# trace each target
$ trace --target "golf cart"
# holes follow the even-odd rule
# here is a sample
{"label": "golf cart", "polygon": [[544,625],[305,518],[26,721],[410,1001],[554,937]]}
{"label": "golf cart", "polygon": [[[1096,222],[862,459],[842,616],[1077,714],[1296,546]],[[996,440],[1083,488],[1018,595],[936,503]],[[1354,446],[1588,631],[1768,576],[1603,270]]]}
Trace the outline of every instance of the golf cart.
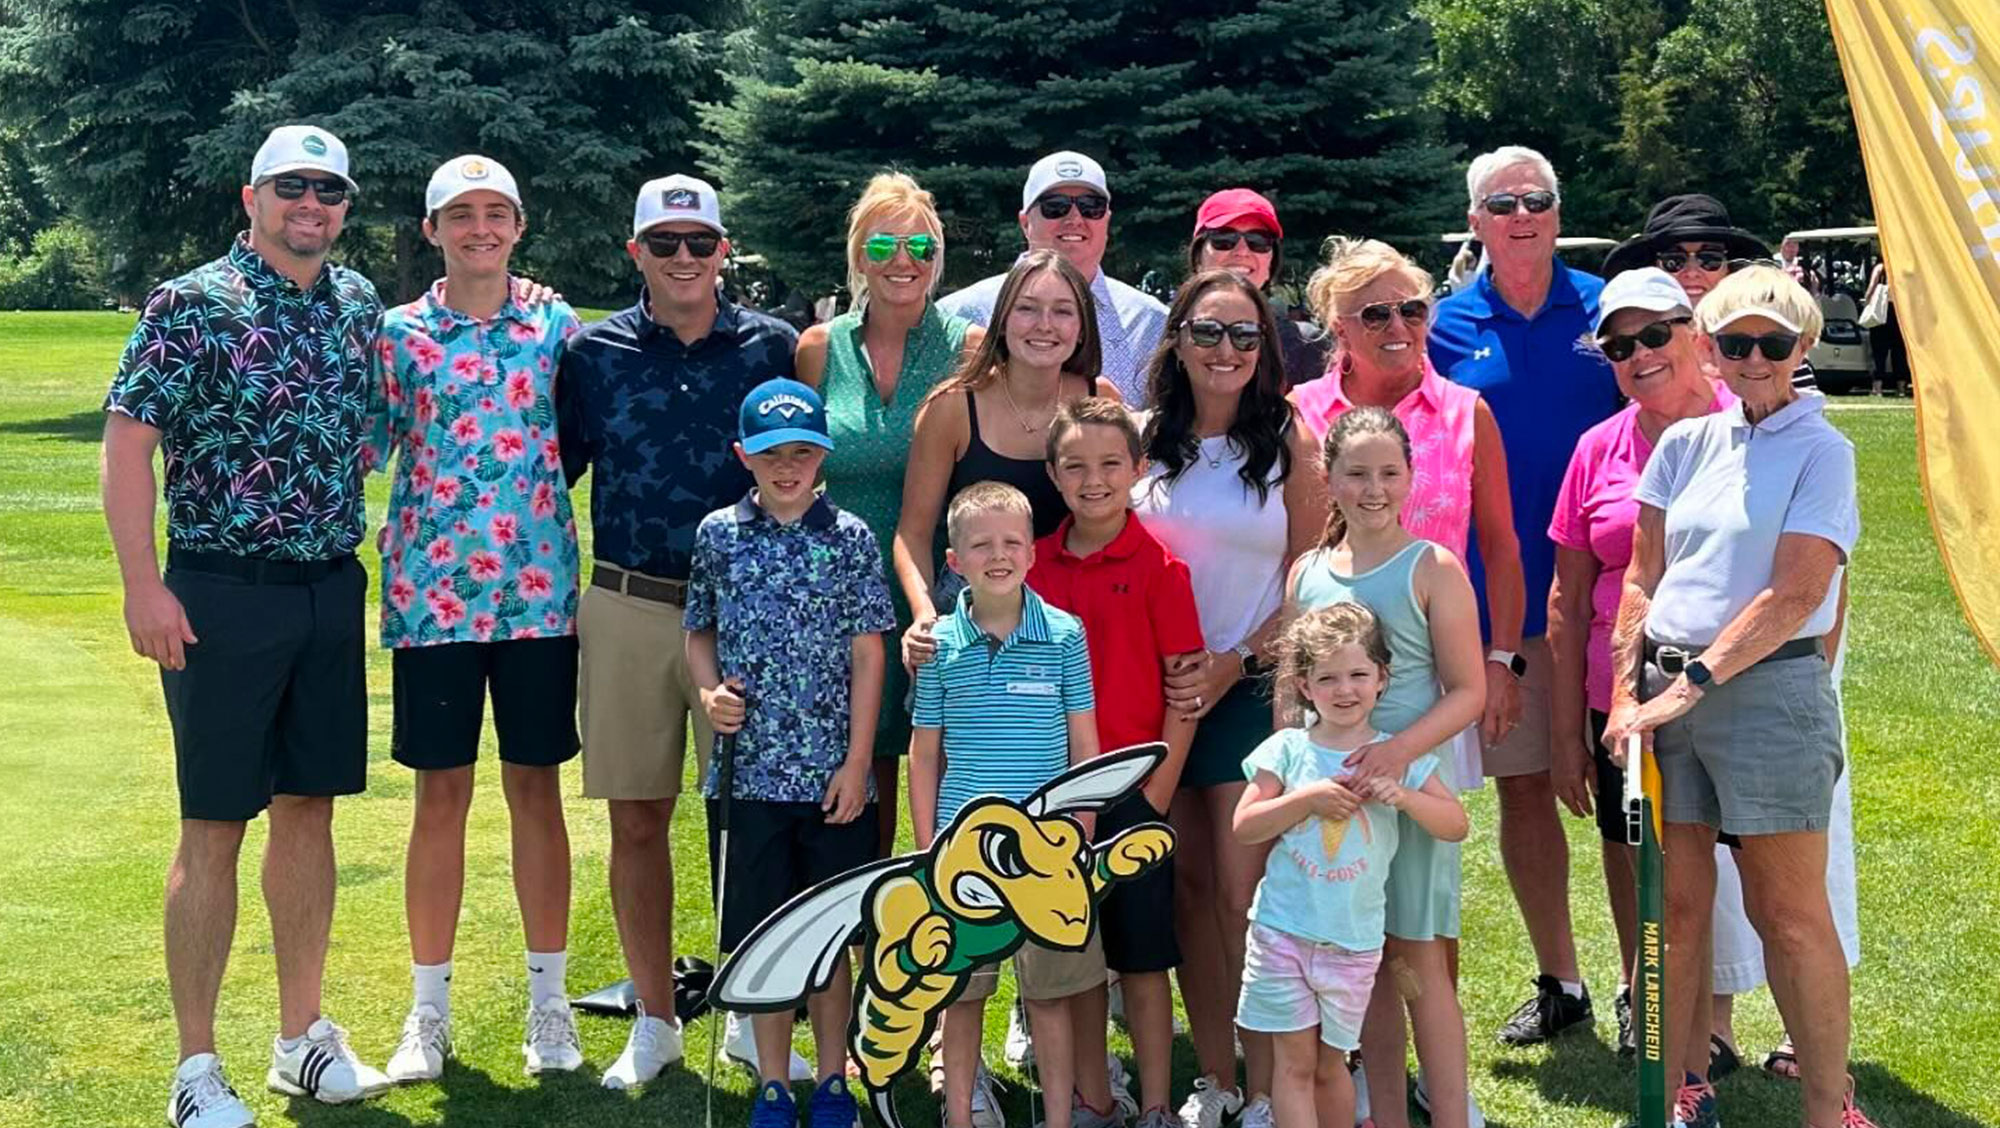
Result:
{"label": "golf cart", "polygon": [[1879,259],[1875,225],[1812,229],[1788,232],[1784,242],[1797,242],[1799,258],[1815,281],[1824,324],[1820,338],[1807,357],[1817,375],[1820,389],[1828,393],[1870,388],[1873,380],[1872,357],[1868,331],[1857,323],[1873,264]]}

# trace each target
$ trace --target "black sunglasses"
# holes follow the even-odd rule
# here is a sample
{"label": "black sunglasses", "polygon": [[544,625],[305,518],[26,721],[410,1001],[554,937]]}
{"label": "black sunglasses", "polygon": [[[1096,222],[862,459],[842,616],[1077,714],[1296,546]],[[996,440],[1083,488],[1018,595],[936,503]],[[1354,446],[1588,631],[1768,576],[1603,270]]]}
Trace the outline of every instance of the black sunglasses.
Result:
{"label": "black sunglasses", "polygon": [[1499,216],[1512,214],[1518,206],[1524,206],[1530,214],[1540,214],[1549,211],[1559,200],[1554,192],[1546,190],[1535,190],[1521,194],[1506,192],[1491,194],[1484,198],[1483,205],[1489,213]]}
{"label": "black sunglasses", "polygon": [[1386,328],[1390,322],[1392,316],[1399,317],[1405,324],[1412,325],[1422,324],[1427,321],[1430,310],[1430,302],[1414,298],[1395,303],[1387,302],[1371,304],[1360,309],[1356,316],[1368,330],[1378,332]]}
{"label": "black sunglasses", "polygon": [[1205,348],[1218,346],[1226,335],[1237,352],[1257,352],[1261,345],[1261,327],[1259,322],[1246,320],[1227,324],[1214,319],[1203,318],[1184,321],[1181,327],[1192,345]]}
{"label": "black sunglasses", "polygon": [[687,232],[649,231],[640,236],[640,241],[652,256],[663,259],[672,257],[685,245],[690,255],[697,259],[707,259],[715,253],[719,245],[721,237],[711,232]]}
{"label": "black sunglasses", "polygon": [[1234,250],[1240,241],[1253,254],[1262,255],[1271,253],[1277,243],[1277,239],[1267,232],[1257,231],[1242,232],[1224,229],[1207,232],[1204,237],[1209,247],[1218,252],[1226,252]]}
{"label": "black sunglasses", "polygon": [[336,177],[312,178],[300,175],[285,174],[270,178],[274,193],[281,199],[294,200],[302,198],[310,187],[320,204],[330,207],[337,206],[345,201],[349,190],[346,182]]}
{"label": "black sunglasses", "polygon": [[1704,271],[1712,273],[1722,270],[1731,263],[1727,251],[1719,248],[1703,248],[1691,254],[1681,249],[1662,251],[1656,257],[1656,265],[1662,270],[1670,274],[1676,274],[1685,269],[1691,259]]}
{"label": "black sunglasses", "polygon": [[1104,217],[1108,210],[1108,197],[1094,193],[1072,195],[1052,192],[1039,197],[1036,203],[1042,217],[1051,220],[1058,220],[1068,215],[1072,207],[1086,220],[1096,220]]}
{"label": "black sunglasses", "polygon": [[1735,361],[1748,359],[1753,350],[1761,352],[1765,359],[1772,362],[1782,362],[1790,357],[1801,339],[1798,334],[1782,332],[1760,335],[1729,333],[1719,333],[1712,335],[1718,351],[1724,358]]}
{"label": "black sunglasses", "polygon": [[1655,350],[1664,347],[1672,338],[1673,326],[1690,322],[1691,318],[1679,317],[1656,321],[1645,325],[1637,333],[1600,336],[1597,343],[1604,356],[1612,362],[1622,362],[1633,356],[1636,344]]}

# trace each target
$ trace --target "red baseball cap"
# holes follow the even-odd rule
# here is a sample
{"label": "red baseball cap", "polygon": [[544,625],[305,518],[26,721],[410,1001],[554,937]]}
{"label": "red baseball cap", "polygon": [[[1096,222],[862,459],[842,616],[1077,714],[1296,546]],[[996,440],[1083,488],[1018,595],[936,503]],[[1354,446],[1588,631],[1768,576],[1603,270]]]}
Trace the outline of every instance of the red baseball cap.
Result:
{"label": "red baseball cap", "polygon": [[1282,239],[1283,231],[1274,207],[1265,197],[1248,188],[1233,188],[1214,193],[1203,202],[1197,212],[1194,234],[1199,235],[1205,231],[1235,226],[1246,229],[1264,228]]}

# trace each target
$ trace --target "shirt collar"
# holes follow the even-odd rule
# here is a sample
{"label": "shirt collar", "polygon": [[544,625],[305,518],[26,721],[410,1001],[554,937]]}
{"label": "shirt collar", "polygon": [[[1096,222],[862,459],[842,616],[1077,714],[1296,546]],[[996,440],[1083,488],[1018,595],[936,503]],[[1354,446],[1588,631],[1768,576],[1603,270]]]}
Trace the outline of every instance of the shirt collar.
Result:
{"label": "shirt collar", "polygon": [[[927,299],[925,307],[917,322],[912,325],[906,336],[906,341],[914,342],[944,328],[944,316],[938,307],[935,298]],[[865,305],[859,316],[855,317],[848,331],[857,347],[861,346],[865,329],[866,313]]]}
{"label": "shirt collar", "polygon": [[[228,254],[232,265],[258,290],[299,290],[291,279],[280,272],[262,255],[249,245],[249,231],[239,233]],[[329,282],[332,266],[324,260],[319,273],[309,291],[316,291]]]}
{"label": "shirt collar", "polygon": [[[480,325],[482,320],[445,304],[446,279],[439,278],[420,300],[419,314],[434,331],[442,333],[460,325]],[[511,273],[508,279],[508,298],[486,323],[509,320],[525,325],[533,324],[527,309],[519,301]]]}
{"label": "shirt collar", "polygon": [[[1002,644],[1003,649],[1019,641],[1045,643],[1052,641],[1044,603],[1035,592],[1024,584],[1021,619],[1014,631]],[[955,607],[955,626],[958,642],[967,646],[987,637],[971,616],[972,590],[968,587],[959,593]]]}
{"label": "shirt collar", "polygon": [[1065,516],[1053,534],[1058,558],[1065,562],[1082,564],[1098,558],[1109,560],[1120,560],[1132,558],[1143,544],[1144,533],[1138,519],[1128,511],[1124,526],[1118,534],[1104,546],[1086,556],[1078,556],[1067,548],[1067,537],[1074,524],[1074,515]]}
{"label": "shirt collar", "polygon": [[[817,529],[831,528],[835,523],[835,511],[822,494],[815,496],[814,500],[798,522],[808,528]],[[754,486],[733,508],[734,519],[740,524],[751,524],[763,519],[774,525],[779,524],[756,502],[756,492]]]}
{"label": "shirt collar", "polygon": [[[678,338],[671,330],[657,322],[651,315],[649,288],[642,281],[637,302],[633,309],[639,337],[643,340],[665,333],[678,342]],[[719,288],[716,293],[717,313],[708,334],[689,347],[695,347],[720,333],[735,333],[739,319],[738,308]]]}
{"label": "shirt collar", "polygon": [[1472,285],[1465,290],[1463,301],[1468,311],[1479,317],[1509,316],[1519,320],[1531,322],[1559,307],[1582,305],[1583,298],[1573,279],[1571,269],[1558,260],[1553,263],[1551,284],[1541,309],[1532,317],[1525,317],[1502,299],[1493,283],[1491,268],[1480,270]]}
{"label": "shirt collar", "polygon": [[1791,402],[1778,409],[1756,424],[1748,423],[1743,403],[1739,398],[1728,410],[1732,428],[1774,432],[1782,430],[1802,420],[1823,415],[1826,400],[1823,395],[1806,392],[1800,394]]}

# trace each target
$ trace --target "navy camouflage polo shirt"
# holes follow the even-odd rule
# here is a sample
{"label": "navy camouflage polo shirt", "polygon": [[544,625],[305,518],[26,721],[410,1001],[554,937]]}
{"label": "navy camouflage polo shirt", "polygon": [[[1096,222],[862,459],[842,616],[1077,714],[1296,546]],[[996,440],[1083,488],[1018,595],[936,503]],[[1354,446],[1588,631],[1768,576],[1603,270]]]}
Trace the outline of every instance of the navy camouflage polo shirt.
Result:
{"label": "navy camouflage polo shirt", "polygon": [[250,247],[245,232],[224,256],[162,284],[150,296],[124,351],[103,407],[161,430],[169,544],[179,548],[287,560],[323,560],[352,553],[364,534],[363,448],[368,426],[370,351],[383,309],[374,287],[357,272],[326,264],[312,287],[302,290]]}
{"label": "navy camouflage polo shirt", "polygon": [[638,304],[587,327],[572,338],[561,361],[556,388],[560,453],[567,480],[573,487],[587,469],[592,473],[591,514],[594,557],[626,569],[666,579],[687,579],[695,529],[708,514],[744,495],[754,482],[733,451],[740,404],[750,390],[767,379],[792,376],[797,333],[788,323],[718,296],[718,313],[709,334],[689,346],[650,316],[648,294],[642,289]]}
{"label": "navy camouflage polo shirt", "polygon": [[[701,522],[694,540],[692,576],[683,620],[686,630],[716,630],[718,667],[724,678],[741,678],[748,700],[745,724],[738,738],[733,789],[735,799],[821,803],[834,775],[848,757],[852,683],[851,640],[855,635],[893,631],[896,621],[875,536],[862,520],[819,497],[799,520],[780,524],[747,495],[734,506],[716,511]],[[713,759],[704,794],[716,798]],[[868,783],[870,802],[875,798],[872,771]]]}

